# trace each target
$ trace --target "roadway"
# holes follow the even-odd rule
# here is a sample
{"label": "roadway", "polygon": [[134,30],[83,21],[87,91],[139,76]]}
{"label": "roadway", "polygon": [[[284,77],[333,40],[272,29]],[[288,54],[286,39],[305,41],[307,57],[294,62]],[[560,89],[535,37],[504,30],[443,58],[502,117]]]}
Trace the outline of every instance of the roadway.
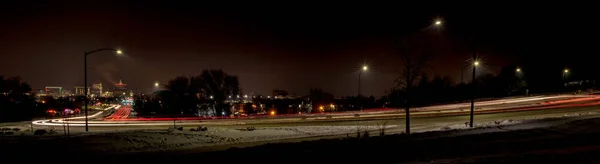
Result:
{"label": "roadway", "polygon": [[[371,110],[350,112],[271,116],[224,119],[201,119],[197,117],[193,119],[178,118],[175,123],[179,126],[225,126],[229,127],[266,126],[270,127],[285,126],[318,126],[325,125],[329,126],[342,125],[374,125],[386,123],[400,129],[404,129],[404,110],[390,109],[388,110]],[[554,117],[577,113],[597,113],[600,106],[600,96],[563,95],[561,96],[542,96],[504,99],[480,102],[476,102],[475,119],[475,124],[486,122],[511,119],[516,120],[527,118],[535,118]],[[452,124],[461,124],[469,120],[469,103],[458,103],[417,108],[411,109],[411,121],[413,129],[429,129]],[[157,128],[162,128],[173,126],[172,117],[167,120],[150,120],[128,119],[130,107],[113,106],[106,110],[117,110],[114,114],[107,117],[89,121],[89,125],[93,131],[142,129]],[[63,126],[67,123],[74,130],[80,130],[86,125],[80,116],[66,120],[58,119],[36,120],[31,123],[36,126]],[[91,114],[90,118],[102,117],[102,112]]]}

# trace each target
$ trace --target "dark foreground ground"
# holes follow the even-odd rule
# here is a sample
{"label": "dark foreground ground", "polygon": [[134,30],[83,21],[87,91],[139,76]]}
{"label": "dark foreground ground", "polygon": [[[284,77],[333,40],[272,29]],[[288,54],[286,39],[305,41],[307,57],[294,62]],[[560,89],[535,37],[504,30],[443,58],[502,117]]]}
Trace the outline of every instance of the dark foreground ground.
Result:
{"label": "dark foreground ground", "polygon": [[[59,147],[47,147],[43,145],[14,146],[2,146],[2,159],[19,159],[18,161],[29,163],[33,162],[56,163],[97,163],[101,162],[120,163],[174,163],[178,162],[211,163],[304,163],[600,163],[600,119],[596,118],[569,122],[561,125],[547,128],[524,130],[509,130],[511,127],[497,127],[503,132],[465,135],[465,131],[430,132],[410,135],[392,135],[380,137],[335,139],[289,143],[270,144],[246,148],[233,148],[225,151],[213,152],[184,151],[178,152],[162,152],[127,154],[101,154],[86,152],[68,152]],[[469,131],[476,132],[477,129]]]}

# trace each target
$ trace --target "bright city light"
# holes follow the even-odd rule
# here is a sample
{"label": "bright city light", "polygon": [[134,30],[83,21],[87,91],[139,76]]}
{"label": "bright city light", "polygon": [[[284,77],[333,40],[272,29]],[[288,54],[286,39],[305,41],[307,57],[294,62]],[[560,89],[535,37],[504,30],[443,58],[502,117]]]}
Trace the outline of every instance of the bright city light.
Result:
{"label": "bright city light", "polygon": [[443,23],[439,20],[437,20],[436,22],[435,20],[435,25],[441,25]]}
{"label": "bright city light", "polygon": [[155,87],[158,87],[159,85],[158,81],[157,83],[156,81],[154,84]]}
{"label": "bright city light", "polygon": [[270,113],[271,115],[275,115],[275,111],[271,111]]}
{"label": "bright city light", "polygon": [[518,68],[517,67],[516,72],[521,72],[521,70],[522,69]]}
{"label": "bright city light", "polygon": [[213,99],[213,96],[211,94],[210,99]]}
{"label": "bright city light", "polygon": [[475,66],[478,66],[479,64],[478,60],[477,62],[476,60],[474,63]]}
{"label": "bright city light", "polygon": [[362,69],[363,71],[367,71],[368,69],[368,67],[367,66],[363,66]]}
{"label": "bright city light", "polygon": [[570,70],[566,69],[565,68],[564,73],[568,73],[569,71]]}
{"label": "bright city light", "polygon": [[122,51],[121,50],[117,50],[116,53],[118,54],[122,54]]}

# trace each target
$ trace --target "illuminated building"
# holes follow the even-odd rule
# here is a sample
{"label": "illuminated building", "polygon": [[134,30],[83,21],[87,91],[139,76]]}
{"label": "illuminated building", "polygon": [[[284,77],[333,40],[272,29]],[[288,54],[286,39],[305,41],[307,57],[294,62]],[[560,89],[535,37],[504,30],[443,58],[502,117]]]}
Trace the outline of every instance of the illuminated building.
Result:
{"label": "illuminated building", "polygon": [[127,84],[122,83],[122,80],[119,80],[119,83],[116,83],[115,86],[116,88],[121,89],[126,89]]}
{"label": "illuminated building", "polygon": [[[85,87],[81,86],[74,86],[75,93],[74,94],[78,96],[83,96],[85,93]],[[89,91],[89,87],[88,90],[88,94],[90,93]]]}
{"label": "illuminated building", "polygon": [[88,93],[92,94],[97,95],[101,97],[105,97],[104,93],[103,95],[103,90],[102,83],[98,83],[100,84],[92,84],[91,91]]}
{"label": "illuminated building", "polygon": [[125,84],[121,81],[123,80],[119,80],[119,83],[114,84],[115,87],[114,88],[112,92],[113,92],[113,95],[118,96],[122,96],[127,94],[127,87],[126,89],[127,84]]}
{"label": "illuminated building", "polygon": [[50,86],[46,86],[44,90],[46,95],[51,96],[55,98],[62,97],[63,95],[62,91],[62,87]]}

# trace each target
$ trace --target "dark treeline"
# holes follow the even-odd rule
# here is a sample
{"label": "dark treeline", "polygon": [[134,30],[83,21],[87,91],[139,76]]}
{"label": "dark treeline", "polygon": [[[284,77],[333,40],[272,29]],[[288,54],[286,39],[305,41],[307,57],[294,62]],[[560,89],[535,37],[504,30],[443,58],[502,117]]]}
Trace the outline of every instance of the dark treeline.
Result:
{"label": "dark treeline", "polygon": [[[330,112],[392,107],[396,108],[405,107],[408,97],[412,106],[424,106],[436,104],[467,101],[473,98],[498,98],[510,96],[525,96],[533,94],[584,91],[595,87],[595,84],[586,83],[582,80],[570,79],[549,79],[544,81],[537,79],[537,83],[545,82],[543,86],[547,85],[551,87],[531,87],[528,82],[529,78],[526,71],[516,71],[518,67],[513,65],[503,67],[497,74],[477,74],[476,79],[472,83],[470,74],[466,74],[465,82],[456,84],[455,80],[449,77],[420,75],[411,88],[411,94],[407,95],[406,88],[400,84],[389,90],[387,94],[379,98],[362,96],[354,96],[338,97],[319,88],[311,88],[308,95],[291,99],[279,99],[251,98],[250,102],[227,102],[229,96],[237,96],[242,94],[237,77],[227,74],[220,70],[206,70],[197,76],[182,76],[172,79],[165,86],[166,90],[157,92],[149,96],[136,97],[135,108],[139,116],[166,116],[175,115],[179,116],[192,115],[232,115],[241,109],[246,114],[268,113],[273,112],[279,114]],[[573,84],[563,85],[569,81],[580,81]],[[212,110],[212,114],[205,113]]]}
{"label": "dark treeline", "polygon": [[199,76],[180,76],[170,80],[165,86],[166,90],[156,92],[149,96],[137,97],[134,103],[134,108],[139,116],[148,116],[153,115],[157,116],[172,115],[189,115],[196,114],[199,109],[203,109],[210,108],[215,109],[216,114],[230,114],[229,110],[230,106],[224,102],[228,96],[242,94],[237,76],[230,75],[221,70],[204,70]]}
{"label": "dark treeline", "polygon": [[[597,86],[594,80],[588,79],[579,79],[569,78],[566,74],[564,78],[553,78],[534,76],[535,80],[527,75],[535,72],[522,71],[521,67],[512,66],[504,66],[497,75],[491,74],[477,75],[474,83],[471,83],[471,74],[465,75],[465,83],[455,84],[454,80],[449,77],[435,76],[431,77],[427,76],[422,76],[417,84],[412,88],[411,101],[411,105],[421,106],[470,100],[472,97],[476,98],[498,98],[512,96],[525,96],[533,94],[556,93],[571,93],[586,92],[594,90]],[[407,96],[404,88],[397,87],[390,90],[387,95],[382,97],[383,102],[389,102],[391,107],[404,107]],[[528,81],[534,81],[533,85]],[[554,73],[560,75],[560,73]]]}
{"label": "dark treeline", "polygon": [[43,116],[44,112],[44,109],[38,106],[33,96],[29,94],[31,87],[19,77],[13,77],[5,78],[4,76],[0,76],[0,122],[2,122],[28,120],[34,117]]}

